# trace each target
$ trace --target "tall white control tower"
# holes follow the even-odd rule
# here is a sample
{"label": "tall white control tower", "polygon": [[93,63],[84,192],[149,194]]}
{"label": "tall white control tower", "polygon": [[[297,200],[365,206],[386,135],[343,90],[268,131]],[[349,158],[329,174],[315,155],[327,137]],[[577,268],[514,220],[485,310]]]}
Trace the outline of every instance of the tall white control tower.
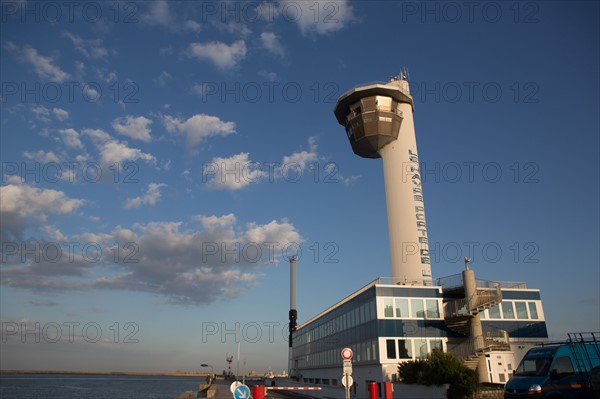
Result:
{"label": "tall white control tower", "polygon": [[334,113],[339,123],[344,126],[354,153],[364,158],[383,158],[383,164],[388,220],[392,276],[396,284],[419,285],[431,285],[432,281],[423,196],[413,117],[414,104],[410,92],[406,71],[385,83],[369,84],[355,87],[342,95],[337,102]]}

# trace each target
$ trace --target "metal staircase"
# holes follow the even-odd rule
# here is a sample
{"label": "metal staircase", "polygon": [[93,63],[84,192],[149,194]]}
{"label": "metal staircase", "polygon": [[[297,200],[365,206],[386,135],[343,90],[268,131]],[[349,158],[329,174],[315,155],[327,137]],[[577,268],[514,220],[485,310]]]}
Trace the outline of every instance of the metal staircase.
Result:
{"label": "metal staircase", "polygon": [[[502,302],[502,295],[500,286],[498,283],[493,289],[478,289],[471,299],[463,298],[450,301],[444,304],[444,316],[447,327],[463,336],[468,336],[469,332],[469,323],[470,319],[485,310]],[[473,307],[469,308],[469,303],[473,303]]]}
{"label": "metal staircase", "polygon": [[494,351],[510,351],[510,346],[508,334],[506,331],[497,329],[489,329],[484,331],[483,340],[482,339],[483,344],[477,350],[477,345],[478,337],[470,338],[465,338],[454,344],[448,344],[448,351],[455,354],[458,357],[463,360],[466,366],[472,369],[476,369],[479,360],[479,356]]}
{"label": "metal staircase", "polygon": [[[448,350],[456,355],[464,361],[466,366],[476,370],[480,355],[494,351],[510,351],[510,346],[508,334],[506,331],[498,329],[486,329],[483,333],[483,337],[470,337],[470,321],[477,315],[485,310],[497,305],[502,302],[502,295],[500,283],[491,283],[490,288],[482,289],[477,289],[475,293],[469,298],[461,298],[449,301],[444,304],[444,319],[448,328],[462,336],[462,339],[457,339],[454,345],[448,344]],[[453,287],[453,293],[465,292],[459,287]]]}

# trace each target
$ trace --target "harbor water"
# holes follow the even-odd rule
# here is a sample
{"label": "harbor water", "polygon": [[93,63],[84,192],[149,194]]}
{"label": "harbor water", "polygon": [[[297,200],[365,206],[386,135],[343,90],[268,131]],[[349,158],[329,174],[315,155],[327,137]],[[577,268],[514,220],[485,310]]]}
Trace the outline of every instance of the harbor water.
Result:
{"label": "harbor water", "polygon": [[114,375],[61,375],[39,374],[1,374],[0,379],[0,398],[5,399],[154,399],[173,399],[183,392],[197,389],[198,384],[205,381],[205,377],[175,376],[136,376]]}

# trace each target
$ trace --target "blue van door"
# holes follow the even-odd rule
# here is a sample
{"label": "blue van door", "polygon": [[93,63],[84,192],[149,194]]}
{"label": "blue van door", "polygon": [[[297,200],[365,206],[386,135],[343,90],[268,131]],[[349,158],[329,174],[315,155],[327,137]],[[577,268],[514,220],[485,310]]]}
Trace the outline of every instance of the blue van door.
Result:
{"label": "blue van door", "polygon": [[551,368],[550,377],[546,386],[542,387],[545,398],[553,394],[557,394],[561,397],[567,399],[584,398],[589,396],[589,392],[580,374],[576,370],[573,364],[571,357],[567,355],[563,355],[556,358]]}

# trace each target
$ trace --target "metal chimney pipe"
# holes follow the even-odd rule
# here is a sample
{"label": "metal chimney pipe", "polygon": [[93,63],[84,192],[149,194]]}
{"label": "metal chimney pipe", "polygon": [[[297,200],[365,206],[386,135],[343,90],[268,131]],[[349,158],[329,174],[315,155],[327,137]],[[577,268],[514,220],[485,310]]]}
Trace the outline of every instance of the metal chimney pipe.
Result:
{"label": "metal chimney pipe", "polygon": [[296,296],[296,271],[297,259],[294,255],[290,259],[290,300],[289,323],[289,347],[292,348],[292,333],[296,330],[297,324]]}

